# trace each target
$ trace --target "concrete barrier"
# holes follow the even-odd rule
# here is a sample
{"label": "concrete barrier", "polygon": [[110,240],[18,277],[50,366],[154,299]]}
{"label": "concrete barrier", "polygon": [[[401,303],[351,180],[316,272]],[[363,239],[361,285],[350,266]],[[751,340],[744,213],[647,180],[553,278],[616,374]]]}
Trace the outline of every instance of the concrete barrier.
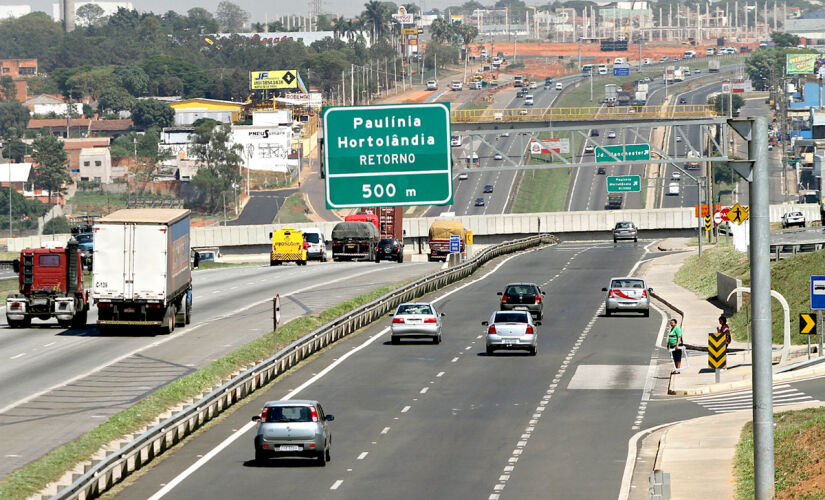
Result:
{"label": "concrete barrier", "polygon": [[742,308],[743,301],[741,292],[738,292],[732,295],[728,301],[728,295],[735,289],[742,286],[742,281],[717,271],[716,278],[717,300],[724,305],[725,309],[737,312]]}

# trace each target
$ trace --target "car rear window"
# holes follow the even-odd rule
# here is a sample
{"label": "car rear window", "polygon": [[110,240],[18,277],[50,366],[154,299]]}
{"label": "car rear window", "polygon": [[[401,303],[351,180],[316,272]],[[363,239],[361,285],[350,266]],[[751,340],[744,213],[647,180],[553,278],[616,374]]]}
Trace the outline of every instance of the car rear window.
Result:
{"label": "car rear window", "polygon": [[631,288],[644,289],[644,281],[639,279],[614,279],[611,284],[611,288]]}
{"label": "car rear window", "polygon": [[627,222],[620,222],[616,224],[616,228],[621,229],[628,229],[633,228],[633,223]]}
{"label": "car rear window", "polygon": [[513,297],[523,295],[533,295],[537,294],[537,288],[533,285],[515,285],[511,286],[508,286],[505,292],[505,295]]}
{"label": "car rear window", "polygon": [[304,238],[307,242],[312,243],[319,243],[320,239],[318,233],[304,233]]}
{"label": "car rear window", "polygon": [[279,406],[277,407],[269,407],[267,414],[267,421],[272,422],[312,422],[310,408],[306,406]]}
{"label": "car rear window", "polygon": [[409,315],[416,314],[433,314],[431,306],[426,304],[421,305],[411,304],[400,305],[398,309],[397,314],[405,314]]}
{"label": "car rear window", "polygon": [[527,313],[523,312],[497,312],[495,316],[494,323],[528,323],[528,317]]}

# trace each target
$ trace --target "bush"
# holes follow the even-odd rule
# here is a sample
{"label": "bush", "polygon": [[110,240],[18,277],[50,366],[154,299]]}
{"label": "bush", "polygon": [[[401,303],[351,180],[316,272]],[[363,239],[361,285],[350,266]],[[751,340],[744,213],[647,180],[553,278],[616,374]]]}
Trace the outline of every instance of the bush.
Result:
{"label": "bush", "polygon": [[44,234],[66,234],[72,232],[67,217],[60,217],[56,217],[48,221],[44,226]]}

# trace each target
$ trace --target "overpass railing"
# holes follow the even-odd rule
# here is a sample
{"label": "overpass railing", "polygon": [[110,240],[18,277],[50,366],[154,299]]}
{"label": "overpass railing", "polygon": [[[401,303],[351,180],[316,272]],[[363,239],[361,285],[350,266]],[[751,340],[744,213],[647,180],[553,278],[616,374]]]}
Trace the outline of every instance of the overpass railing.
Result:
{"label": "overpass railing", "polygon": [[712,105],[702,104],[676,104],[668,105],[621,106],[611,107],[596,106],[588,107],[519,108],[501,109],[477,109],[455,110],[451,112],[451,121],[455,123],[496,122],[526,122],[559,121],[612,120],[642,120],[664,118],[701,119],[721,116]]}

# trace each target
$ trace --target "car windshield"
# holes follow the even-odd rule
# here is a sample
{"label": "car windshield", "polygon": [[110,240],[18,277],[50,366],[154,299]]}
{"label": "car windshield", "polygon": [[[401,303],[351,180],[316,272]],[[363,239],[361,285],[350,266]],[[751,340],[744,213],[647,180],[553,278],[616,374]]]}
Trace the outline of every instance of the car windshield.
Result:
{"label": "car windshield", "polygon": [[402,304],[398,309],[396,314],[401,315],[415,315],[434,314],[431,306],[427,304]]}
{"label": "car windshield", "polygon": [[320,239],[318,233],[305,233],[304,236],[305,241],[309,242],[310,243],[319,243]]}
{"label": "car windshield", "polygon": [[78,234],[74,236],[76,237],[75,238],[78,243],[91,243],[93,240],[93,235],[91,234]]}
{"label": "car windshield", "polygon": [[626,289],[630,288],[639,289],[644,289],[644,281],[640,279],[614,279],[611,284],[611,288],[622,288]]}
{"label": "car windshield", "polygon": [[277,407],[268,407],[267,416],[267,422],[310,422],[312,421],[310,408],[306,406],[279,406]]}
{"label": "car windshield", "polygon": [[515,285],[507,288],[505,294],[508,296],[514,296],[512,297],[523,295],[534,295],[537,293],[536,289],[534,285]]}
{"label": "car windshield", "polygon": [[523,312],[498,312],[495,314],[494,321],[496,323],[528,323],[528,317],[527,313]]}
{"label": "car windshield", "polygon": [[619,222],[615,225],[617,229],[629,229],[633,228],[633,223],[631,222]]}

